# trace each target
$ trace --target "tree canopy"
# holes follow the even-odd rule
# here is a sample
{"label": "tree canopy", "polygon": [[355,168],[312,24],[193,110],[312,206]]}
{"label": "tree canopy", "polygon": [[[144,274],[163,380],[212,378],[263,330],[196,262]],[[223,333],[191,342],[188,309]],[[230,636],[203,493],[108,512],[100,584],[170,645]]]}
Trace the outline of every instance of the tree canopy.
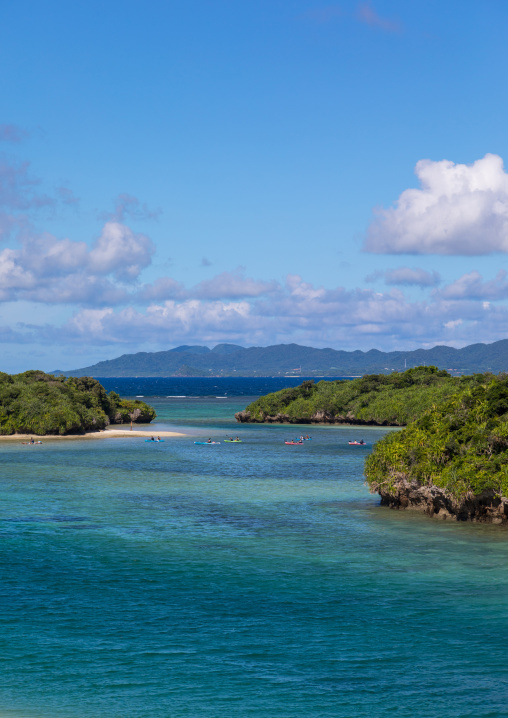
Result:
{"label": "tree canopy", "polygon": [[305,381],[298,387],[284,389],[259,398],[236,416],[239,421],[256,422],[306,423],[339,423],[402,426],[413,420],[426,409],[451,397],[468,378],[451,377],[446,371],[431,367],[416,367],[401,373],[367,375],[361,378],[345,381]]}
{"label": "tree canopy", "polygon": [[470,377],[470,381],[460,383],[458,389],[447,401],[435,404],[402,431],[390,433],[377,443],[372,454],[367,458],[365,469],[367,480],[372,490],[390,493],[401,479],[422,485],[440,487],[456,498],[480,494],[486,491],[501,496],[508,496],[508,379],[506,375],[495,376],[487,374]]}
{"label": "tree canopy", "polygon": [[0,434],[31,433],[37,435],[80,433],[103,429],[111,423],[124,423],[134,421],[146,423],[156,417],[155,411],[145,403],[137,400],[124,400],[114,392],[107,393],[103,386],[96,380],[90,377],[68,378],[50,375],[38,370],[31,370],[20,374],[12,375],[0,372]]}

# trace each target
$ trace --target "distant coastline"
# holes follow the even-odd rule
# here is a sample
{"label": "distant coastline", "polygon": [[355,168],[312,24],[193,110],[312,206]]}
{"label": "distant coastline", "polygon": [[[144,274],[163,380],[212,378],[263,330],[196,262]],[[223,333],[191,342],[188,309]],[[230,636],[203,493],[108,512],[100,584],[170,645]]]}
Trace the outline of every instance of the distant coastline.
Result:
{"label": "distant coastline", "polygon": [[244,347],[228,344],[219,344],[211,349],[206,346],[182,346],[159,352],[141,352],[122,356],[77,369],[55,370],[51,373],[68,376],[119,377],[178,377],[182,378],[261,377],[306,377],[320,378],[361,376],[367,374],[389,374],[395,371],[402,372],[409,368],[432,365],[456,375],[490,371],[496,373],[508,370],[508,340],[501,340],[490,344],[475,344],[459,349],[445,346],[407,351],[385,352],[374,349],[367,351],[346,351],[329,348],[320,349],[294,344],[282,344],[263,347]]}

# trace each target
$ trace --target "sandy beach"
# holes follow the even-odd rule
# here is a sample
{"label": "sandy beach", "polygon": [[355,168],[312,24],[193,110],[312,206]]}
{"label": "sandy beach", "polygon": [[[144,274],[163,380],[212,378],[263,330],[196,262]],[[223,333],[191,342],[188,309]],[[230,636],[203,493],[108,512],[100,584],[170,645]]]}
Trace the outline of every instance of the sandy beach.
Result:
{"label": "sandy beach", "polygon": [[0,436],[0,441],[19,441],[26,442],[33,438],[34,442],[41,441],[79,439],[101,439],[119,437],[144,438],[157,437],[157,436],[166,438],[186,436],[186,434],[169,431],[158,431],[156,432],[147,430],[106,428],[105,430],[96,432],[90,432],[82,434],[52,435],[38,436],[34,434],[17,434]]}

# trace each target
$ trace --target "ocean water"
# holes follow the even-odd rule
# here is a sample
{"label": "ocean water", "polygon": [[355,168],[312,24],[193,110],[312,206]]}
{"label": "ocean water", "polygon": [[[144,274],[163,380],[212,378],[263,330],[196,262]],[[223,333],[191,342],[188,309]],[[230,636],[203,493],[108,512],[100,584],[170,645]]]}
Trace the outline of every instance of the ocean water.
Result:
{"label": "ocean water", "polygon": [[[342,718],[398,716],[433,718],[506,716],[508,695],[508,532],[500,527],[448,523],[383,508],[364,486],[363,461],[374,442],[387,431],[377,428],[237,425],[231,417],[250,400],[244,396],[195,396],[145,398],[158,409],[157,427],[181,429],[186,435],[154,445],[132,437],[97,440],[46,441],[35,448],[8,441],[0,445],[0,715],[12,718],[237,718]],[[241,437],[243,444],[194,445],[204,435],[219,440],[232,433]],[[301,446],[285,446],[283,441],[302,432],[313,438]],[[348,446],[352,438],[365,438],[368,447]]]}

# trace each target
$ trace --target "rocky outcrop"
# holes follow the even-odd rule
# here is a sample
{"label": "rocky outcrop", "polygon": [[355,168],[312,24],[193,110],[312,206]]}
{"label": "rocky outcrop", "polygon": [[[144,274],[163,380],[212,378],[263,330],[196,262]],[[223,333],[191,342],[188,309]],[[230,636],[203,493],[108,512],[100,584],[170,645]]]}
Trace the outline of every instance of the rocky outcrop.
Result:
{"label": "rocky outcrop", "polygon": [[130,412],[126,407],[121,407],[116,412],[111,419],[111,423],[116,424],[121,424],[133,422],[136,423],[150,423],[154,417],[153,413],[148,405],[133,408]]}
{"label": "rocky outcrop", "polygon": [[370,493],[380,493],[382,505],[395,509],[408,509],[420,511],[432,517],[457,521],[469,521],[498,524],[508,524],[508,498],[496,494],[492,491],[487,491],[477,495],[470,494],[458,499],[443,489],[433,485],[429,486],[407,481],[404,477],[400,477],[393,482],[389,488],[375,484],[370,485]]}
{"label": "rocky outcrop", "polygon": [[235,413],[235,419],[241,423],[268,423],[291,424],[331,424],[342,425],[387,426],[393,426],[398,427],[403,425],[397,422],[379,422],[372,420],[367,421],[357,418],[351,411],[344,415],[335,415],[325,411],[318,411],[309,417],[291,417],[287,414],[279,413],[273,415],[261,414],[253,415],[248,409]]}

